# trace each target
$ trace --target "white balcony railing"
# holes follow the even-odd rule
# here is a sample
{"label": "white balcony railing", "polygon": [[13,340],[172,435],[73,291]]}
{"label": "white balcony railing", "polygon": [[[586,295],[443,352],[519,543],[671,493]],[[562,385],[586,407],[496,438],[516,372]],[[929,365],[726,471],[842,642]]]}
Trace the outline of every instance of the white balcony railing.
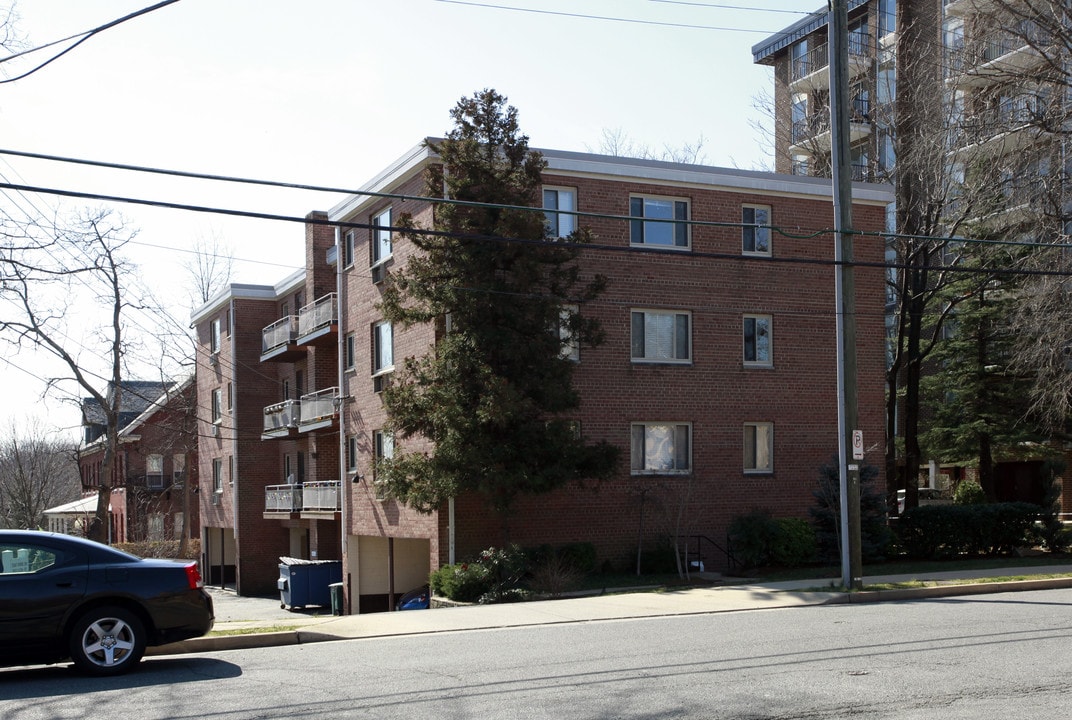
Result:
{"label": "white balcony railing", "polygon": [[305,482],[302,504],[302,509],[312,511],[334,511],[341,509],[340,496],[340,481],[335,481]]}
{"label": "white balcony railing", "polygon": [[299,310],[298,323],[298,337],[303,337],[321,328],[337,323],[337,297],[336,293],[330,293],[303,307]]}
{"label": "white balcony railing", "polygon": [[262,354],[266,354],[272,350],[287,345],[296,339],[298,331],[298,317],[291,315],[283,318],[263,329],[262,334]]}
{"label": "white balcony railing", "polygon": [[301,403],[297,400],[287,400],[264,408],[264,423],[263,432],[269,432],[297,428],[301,418]]}
{"label": "white balcony railing", "polygon": [[302,509],[303,497],[303,486],[299,484],[288,484],[282,485],[266,486],[265,491],[265,512],[297,512]]}
{"label": "white balcony railing", "polygon": [[301,396],[300,424],[309,424],[334,417],[338,413],[339,387],[334,387]]}

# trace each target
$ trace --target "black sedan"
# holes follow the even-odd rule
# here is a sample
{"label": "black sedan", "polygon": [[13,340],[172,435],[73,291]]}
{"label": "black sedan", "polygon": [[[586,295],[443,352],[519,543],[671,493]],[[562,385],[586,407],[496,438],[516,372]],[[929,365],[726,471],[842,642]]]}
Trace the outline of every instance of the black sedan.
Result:
{"label": "black sedan", "polygon": [[72,661],[77,668],[92,675],[115,675],[131,670],[141,659],[147,647],[205,635],[215,623],[211,598],[205,591],[196,563],[142,559],[95,542],[71,536],[41,532],[0,530],[0,666],[7,666]]}

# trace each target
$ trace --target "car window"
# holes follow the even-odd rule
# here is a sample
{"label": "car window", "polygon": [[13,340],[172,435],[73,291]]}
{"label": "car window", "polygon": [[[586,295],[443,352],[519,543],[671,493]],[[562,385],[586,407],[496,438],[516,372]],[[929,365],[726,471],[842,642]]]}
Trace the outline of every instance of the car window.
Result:
{"label": "car window", "polygon": [[45,547],[29,545],[6,545],[0,545],[0,570],[5,574],[36,573],[56,565],[60,559],[57,551]]}

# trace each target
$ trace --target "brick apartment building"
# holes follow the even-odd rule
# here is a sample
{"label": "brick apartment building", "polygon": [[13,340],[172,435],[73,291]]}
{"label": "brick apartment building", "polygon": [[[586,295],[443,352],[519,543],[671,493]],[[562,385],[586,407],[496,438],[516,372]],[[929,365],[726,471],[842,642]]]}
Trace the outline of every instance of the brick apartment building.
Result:
{"label": "brick apartment building", "polygon": [[[850,87],[850,138],[853,175],[858,180],[893,182],[895,170],[895,140],[903,114],[917,119],[903,136],[938,148],[932,165],[946,168],[948,196],[926,197],[943,212],[946,224],[957,227],[957,237],[1063,242],[1068,233],[1067,143],[1062,140],[1069,113],[1067,23],[1062,36],[1060,9],[1012,0],[848,0],[847,70]],[[831,164],[830,81],[827,12],[823,7],[753,46],[753,62],[773,68],[772,102],[775,170],[787,174],[829,177]],[[1042,460],[1021,447],[1012,450],[996,465],[996,498],[1042,503],[1045,491]],[[948,492],[953,483],[978,475],[975,466],[936,457],[918,469],[919,484]],[[887,297],[890,335],[896,334],[896,291]],[[1071,495],[1061,498],[1063,516],[1072,517]],[[891,204],[887,229],[896,231],[893,208]],[[896,271],[891,270],[890,289],[897,286]],[[891,247],[889,257],[891,265],[899,260]],[[911,83],[915,93],[904,92]]]}
{"label": "brick apartment building", "polygon": [[[122,384],[119,441],[119,450],[113,469],[109,539],[117,543],[155,539],[179,539],[185,529],[187,538],[198,538],[200,533],[198,500],[194,494],[197,483],[197,442],[193,402],[197,393],[192,376],[181,382],[127,381]],[[83,443],[77,454],[84,500],[47,511],[51,529],[74,534],[83,534],[95,510],[104,453],[104,413],[96,402],[88,397],[82,404]]]}
{"label": "brick apartment building", "polygon": [[[668,536],[668,516],[682,509],[682,533],[723,541],[732,518],[762,508],[780,516],[806,516],[822,465],[832,461],[837,445],[833,240],[833,213],[829,180],[545,150],[544,203],[553,231],[564,236],[577,221],[591,228],[598,240],[580,258],[581,269],[609,277],[607,291],[578,310],[602,321],[606,343],[575,352],[575,385],[583,401],[575,416],[586,438],[609,441],[621,449],[621,463],[613,479],[522,499],[509,523],[509,540],[523,546],[591,542],[601,562],[626,569],[635,557],[639,539],[650,548]],[[393,596],[425,583],[430,570],[503,541],[503,521],[474,497],[460,497],[425,516],[383,495],[375,481],[375,460],[392,454],[396,441],[383,431],[386,418],[379,395],[404,358],[428,353],[443,326],[390,327],[376,310],[382,287],[415,249],[389,230],[403,212],[429,227],[430,207],[423,199],[423,172],[437,157],[422,143],[328,213],[308,216],[305,268],[273,286],[233,285],[192,314],[198,335],[198,403],[211,411],[202,421],[200,453],[203,547],[212,582],[235,580],[241,594],[274,591],[279,555],[342,560],[349,609],[355,613],[387,609]],[[860,427],[869,446],[882,447],[883,367],[883,270],[861,266],[857,272]],[[890,188],[863,184],[854,187],[856,229],[881,232]],[[861,237],[856,244],[857,260],[881,264],[884,250],[880,237]],[[706,566],[724,569],[727,558],[706,547]],[[688,220],[679,232],[662,219]]]}

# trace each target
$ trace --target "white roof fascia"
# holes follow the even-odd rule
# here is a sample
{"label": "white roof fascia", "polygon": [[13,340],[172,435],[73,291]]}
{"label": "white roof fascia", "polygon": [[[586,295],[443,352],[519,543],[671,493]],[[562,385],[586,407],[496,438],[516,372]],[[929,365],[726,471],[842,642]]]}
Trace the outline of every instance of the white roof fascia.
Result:
{"label": "white roof fascia", "polygon": [[[540,150],[548,164],[548,171],[574,175],[598,177],[615,176],[624,179],[640,179],[655,183],[720,189],[734,192],[826,198],[832,198],[832,180],[823,178],[654,161],[551,150]],[[894,200],[893,186],[883,184],[853,183],[853,202],[887,205]]]}
{"label": "white roof fascia", "polygon": [[402,181],[407,179],[424,168],[436,156],[426,143],[434,138],[427,138],[415,146],[350,196],[328,211],[328,221],[340,221],[351,217],[363,207],[379,201],[378,197],[362,194],[362,190],[377,193],[387,192]]}
{"label": "white roof fascia", "polygon": [[203,305],[191,312],[191,326],[194,326],[222,308],[234,299],[275,300],[304,281],[306,269],[300,268],[275,285],[261,285],[232,283]]}

